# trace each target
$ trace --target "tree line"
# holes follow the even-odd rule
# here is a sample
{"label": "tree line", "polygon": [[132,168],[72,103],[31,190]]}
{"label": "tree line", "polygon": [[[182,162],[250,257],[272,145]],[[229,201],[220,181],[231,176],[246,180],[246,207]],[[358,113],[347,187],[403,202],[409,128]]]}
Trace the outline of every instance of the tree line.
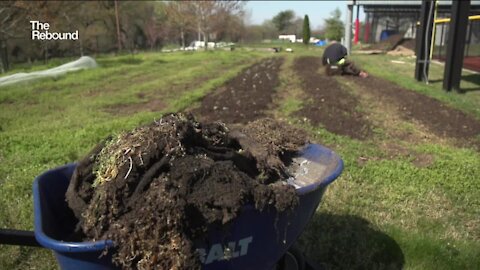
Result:
{"label": "tree line", "polygon": [[[291,10],[282,11],[272,18],[259,25],[248,24],[248,13],[245,9],[245,1],[160,1],[156,2],[142,1],[52,1],[41,0],[37,1],[0,1],[0,72],[8,69],[12,62],[21,62],[46,61],[52,57],[63,57],[115,52],[133,52],[137,50],[157,50],[168,44],[175,44],[180,47],[186,47],[192,41],[256,42],[267,39],[277,39],[279,34],[286,33],[302,36],[304,20]],[[79,30],[78,40],[31,40],[32,29],[30,21],[49,22],[51,32],[71,32]],[[318,36],[324,34],[324,30],[312,31],[312,35]]]}
{"label": "tree line", "polygon": [[[238,1],[173,1],[169,2],[125,1],[7,1],[0,3],[0,48],[1,68],[6,69],[11,61],[22,62],[38,60],[46,60],[51,57],[58,57],[111,52],[157,49],[168,43],[176,43],[186,47],[187,41],[198,40],[208,41],[215,40],[238,41],[241,37],[243,25],[244,2]],[[62,40],[32,40],[31,36],[32,30],[30,21],[49,22],[51,32],[66,32],[79,31],[79,39],[70,41]]]}

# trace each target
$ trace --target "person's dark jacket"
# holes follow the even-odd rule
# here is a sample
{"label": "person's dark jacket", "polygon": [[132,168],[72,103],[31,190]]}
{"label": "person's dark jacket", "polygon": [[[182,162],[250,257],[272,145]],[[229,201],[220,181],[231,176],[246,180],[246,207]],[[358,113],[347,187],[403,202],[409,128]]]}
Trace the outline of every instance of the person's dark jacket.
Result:
{"label": "person's dark jacket", "polygon": [[325,50],[323,54],[322,61],[323,65],[331,64],[335,64],[340,60],[345,57],[348,53],[346,48],[342,45],[338,43],[334,43],[334,44],[329,45]]}

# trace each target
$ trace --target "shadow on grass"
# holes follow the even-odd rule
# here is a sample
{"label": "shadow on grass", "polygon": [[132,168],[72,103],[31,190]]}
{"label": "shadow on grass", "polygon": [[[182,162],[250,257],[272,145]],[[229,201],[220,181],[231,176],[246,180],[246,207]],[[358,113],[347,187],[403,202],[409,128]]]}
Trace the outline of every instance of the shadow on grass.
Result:
{"label": "shadow on grass", "polygon": [[[467,88],[463,87],[460,87],[461,89],[460,93],[464,93],[472,91],[480,91],[480,74],[470,74],[466,75],[462,75],[461,80],[467,82],[477,85],[476,87],[471,87]],[[434,80],[429,80],[429,83],[439,83],[443,84],[443,79],[432,79]]]}
{"label": "shadow on grass", "polygon": [[106,67],[110,67],[120,65],[138,65],[144,62],[143,61],[143,60],[138,58],[132,57],[126,57],[118,59],[112,58],[108,58],[98,59],[98,62],[100,66]]}
{"label": "shadow on grass", "polygon": [[476,85],[476,87],[468,88],[462,88],[460,89],[464,92],[475,91],[480,91],[480,74],[467,74],[469,75],[464,75],[462,76],[462,80],[469,82]]}
{"label": "shadow on grass", "polygon": [[22,264],[22,262],[27,261],[31,256],[34,251],[35,251],[34,248],[23,246],[19,246],[19,254],[16,258],[12,258],[13,264],[12,262],[12,266],[17,266]]}
{"label": "shadow on grass", "polygon": [[153,61],[153,63],[158,64],[164,64],[168,62],[162,59],[157,59]]}
{"label": "shadow on grass", "polygon": [[389,236],[376,229],[366,220],[357,216],[347,215],[337,215],[321,213],[316,213],[300,238],[298,243],[307,258],[326,269],[402,269],[404,264],[404,255],[398,244]]}

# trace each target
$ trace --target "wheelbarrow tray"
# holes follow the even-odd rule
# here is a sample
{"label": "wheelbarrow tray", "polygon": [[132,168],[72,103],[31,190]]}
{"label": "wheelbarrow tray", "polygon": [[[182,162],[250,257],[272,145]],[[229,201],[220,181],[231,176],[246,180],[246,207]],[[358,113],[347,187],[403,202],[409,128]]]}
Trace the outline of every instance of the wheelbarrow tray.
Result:
{"label": "wheelbarrow tray", "polygon": [[[299,204],[290,211],[278,212],[272,207],[259,211],[251,205],[246,205],[234,221],[226,227],[210,227],[204,241],[194,243],[201,256],[204,270],[258,270],[273,269],[278,261],[297,239],[313,215],[319,204],[326,187],[338,177],[343,169],[343,161],[332,151],[325,147],[315,144],[310,144],[300,152],[299,158],[303,165],[298,167],[298,177],[308,182],[296,187],[299,198]],[[116,269],[111,260],[113,241],[105,240],[81,242],[69,242],[68,238],[74,230],[77,221],[65,200],[65,193],[76,165],[72,163],[46,172],[36,178],[33,185],[34,199],[34,230],[37,241],[43,246],[53,251],[61,268],[66,269]],[[109,252],[104,251],[110,248]]]}

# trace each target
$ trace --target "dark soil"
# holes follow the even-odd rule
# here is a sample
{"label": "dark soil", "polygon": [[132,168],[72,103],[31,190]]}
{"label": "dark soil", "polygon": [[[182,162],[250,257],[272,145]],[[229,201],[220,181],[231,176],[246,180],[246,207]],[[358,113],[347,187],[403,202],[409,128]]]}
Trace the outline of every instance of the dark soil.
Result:
{"label": "dark soil", "polygon": [[278,75],[280,67],[283,62],[283,58],[269,58],[251,66],[242,71],[239,75],[229,81],[219,89],[204,97],[199,108],[192,111],[201,119],[207,121],[222,121],[226,123],[246,123],[253,120],[265,117],[268,110],[272,103],[275,90],[279,83]]}
{"label": "dark soil", "polygon": [[402,34],[396,34],[391,36],[386,39],[374,44],[371,46],[365,48],[365,50],[381,50],[388,51],[393,49],[397,46],[402,42],[404,41],[403,36]]}
{"label": "dark soil", "polygon": [[303,82],[302,87],[310,102],[304,104],[303,108],[296,113],[296,115],[309,119],[313,125],[321,124],[329,131],[341,135],[343,135],[358,139],[365,139],[372,134],[370,124],[362,113],[356,110],[359,105],[359,101],[347,91],[341,88],[335,78],[326,76],[323,72],[319,74],[318,70],[321,64],[321,59],[316,57],[299,57],[294,64],[294,69]]}
{"label": "dark soil", "polygon": [[451,107],[435,99],[410,90],[405,89],[395,84],[373,76],[371,76],[366,79],[356,78],[352,77],[356,84],[361,86],[370,91],[381,99],[396,105],[403,118],[408,120],[414,119],[420,122],[435,134],[442,137],[455,138],[462,146],[475,146],[480,150],[480,143],[477,136],[480,136],[480,121],[467,113]]}
{"label": "dark soil", "polygon": [[87,240],[112,239],[116,245],[113,257],[113,262],[127,269],[200,269],[200,261],[194,250],[193,241],[202,240],[210,226],[227,226],[240,212],[243,205],[250,204],[261,210],[267,207],[275,207],[279,212],[291,209],[299,202],[295,189],[284,181],[289,175],[285,164],[307,141],[305,133],[281,123],[268,119],[257,120],[246,125],[228,126],[219,122],[204,124],[198,122],[189,114],[169,114],[157,121],[101,143],[78,164],[66,194],[68,203],[78,219],[77,233]]}
{"label": "dark soil", "polygon": [[408,49],[415,51],[416,44],[416,40],[414,39],[402,39],[397,46],[401,45],[402,46]]}

